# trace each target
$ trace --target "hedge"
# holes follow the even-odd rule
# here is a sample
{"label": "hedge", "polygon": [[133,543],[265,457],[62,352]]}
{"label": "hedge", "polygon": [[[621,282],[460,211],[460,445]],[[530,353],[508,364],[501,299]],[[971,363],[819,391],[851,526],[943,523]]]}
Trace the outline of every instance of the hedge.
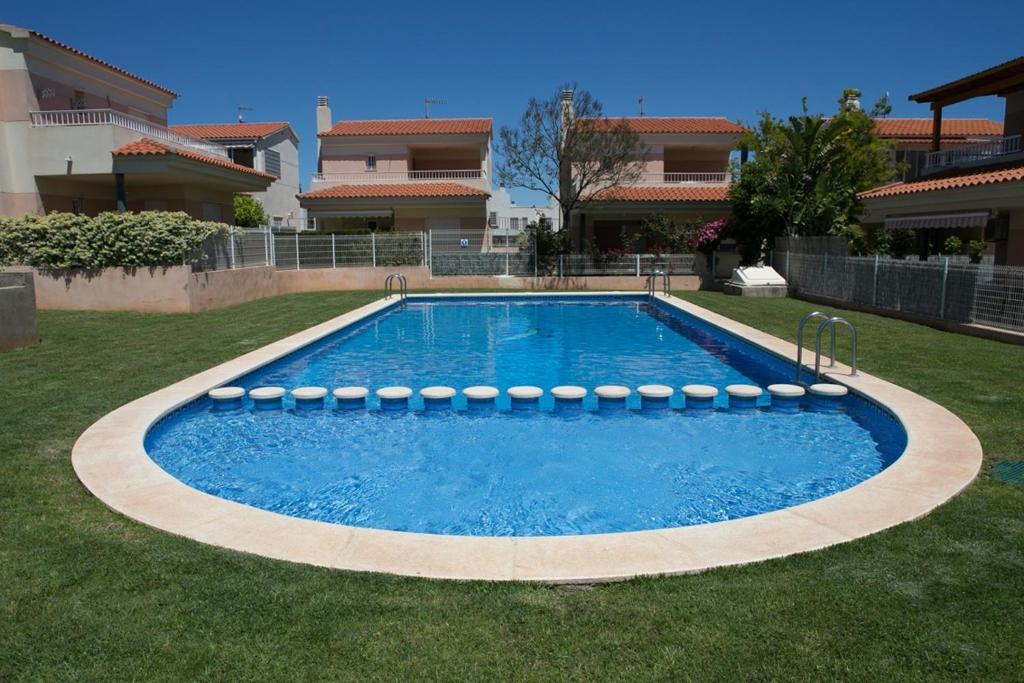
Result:
{"label": "hedge", "polygon": [[103,213],[93,217],[64,213],[51,213],[44,216],[0,217],[0,265],[22,265],[45,269],[172,266],[201,260],[201,244],[208,238],[229,235],[232,229],[226,224],[194,220],[184,212],[149,211],[136,213]]}

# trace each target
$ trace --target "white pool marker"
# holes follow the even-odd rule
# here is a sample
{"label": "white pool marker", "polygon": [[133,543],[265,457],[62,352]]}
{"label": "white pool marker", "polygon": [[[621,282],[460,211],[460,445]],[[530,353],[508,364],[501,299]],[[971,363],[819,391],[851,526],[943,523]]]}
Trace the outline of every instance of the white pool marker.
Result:
{"label": "white pool marker", "polygon": [[471,386],[463,389],[463,393],[470,401],[492,401],[498,396],[499,392],[497,388],[490,386]]}
{"label": "white pool marker", "polygon": [[532,409],[538,407],[540,398],[543,394],[543,389],[535,386],[515,386],[507,388],[507,393],[511,400],[511,406],[513,410]]}
{"label": "white pool marker", "polygon": [[380,388],[375,392],[380,401],[380,405],[383,410],[402,410],[408,407],[408,400],[413,392],[411,388],[402,386],[390,386]]}
{"label": "white pool marker", "polygon": [[433,410],[446,409],[451,407],[451,400],[456,394],[455,388],[444,386],[429,386],[421,389],[419,393],[424,402],[424,408],[427,410]]}
{"label": "white pool marker", "polygon": [[571,385],[562,385],[551,388],[551,393],[554,398],[555,406],[555,410],[566,410],[573,411],[582,409],[583,405],[583,400],[587,394],[587,389],[581,386]]}
{"label": "white pool marker", "polygon": [[598,398],[598,404],[600,408],[618,408],[625,407],[627,397],[632,393],[629,387],[618,385],[602,385],[595,388],[595,393]]}
{"label": "white pool marker", "polygon": [[643,408],[667,408],[669,405],[669,400],[675,392],[671,386],[654,384],[642,385],[637,388],[637,392],[641,397],[641,404]]}
{"label": "white pool marker", "polygon": [[228,387],[220,387],[213,389],[208,392],[208,397],[213,401],[215,409],[231,409],[240,407],[242,399],[245,395],[245,388],[230,386]]}
{"label": "white pool marker", "polygon": [[297,408],[317,408],[323,406],[325,396],[327,395],[327,389],[323,387],[311,386],[295,388],[291,393]]}
{"label": "white pool marker", "polygon": [[805,389],[799,385],[789,384],[772,384],[767,387],[769,393],[773,399],[778,398],[786,398],[791,399],[803,397],[805,394]]}
{"label": "white pool marker", "polygon": [[255,407],[259,409],[273,409],[281,407],[281,400],[285,393],[285,388],[273,386],[253,388],[249,392],[249,396],[254,402]]}
{"label": "white pool marker", "polygon": [[839,398],[848,394],[848,388],[842,385],[826,383],[812,384],[808,389],[809,393],[813,396],[820,397],[835,398]]}
{"label": "white pool marker", "polygon": [[334,389],[332,393],[337,402],[337,408],[345,410],[353,410],[365,407],[365,400],[369,392],[366,387],[356,386],[347,386]]}
{"label": "white pool marker", "polygon": [[805,394],[805,389],[801,386],[793,384],[773,384],[766,387],[771,397],[771,408],[773,411],[794,413],[800,411],[801,400]]}
{"label": "white pool marker", "polygon": [[754,385],[738,384],[727,385],[725,389],[728,396],[729,407],[733,409],[752,409],[756,407],[758,397],[763,394],[763,390],[759,387]]}
{"label": "white pool marker", "polygon": [[809,405],[813,410],[822,411],[839,411],[843,409],[843,399],[848,393],[847,387],[838,384],[826,383],[819,383],[808,386],[809,400]]}
{"label": "white pool marker", "polygon": [[713,407],[715,397],[719,394],[718,390],[715,386],[696,384],[684,385],[681,390],[685,398],[685,404],[687,409],[709,409]]}

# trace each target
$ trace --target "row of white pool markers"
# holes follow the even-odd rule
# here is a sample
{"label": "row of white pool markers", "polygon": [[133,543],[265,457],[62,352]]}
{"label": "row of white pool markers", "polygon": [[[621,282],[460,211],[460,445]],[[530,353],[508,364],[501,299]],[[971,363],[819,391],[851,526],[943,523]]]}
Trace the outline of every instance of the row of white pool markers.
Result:
{"label": "row of white pool markers", "polygon": [[[798,410],[805,393],[804,387],[790,384],[772,384],[767,387],[773,410]],[[730,409],[754,409],[764,392],[758,385],[733,384],[725,387]],[[719,390],[711,385],[691,384],[681,388],[687,409],[711,409]],[[676,391],[672,386],[652,384],[636,388],[643,408],[667,408]],[[388,386],[375,390],[383,410],[406,410],[414,389],[402,386]],[[365,407],[369,389],[360,385],[335,388],[332,394],[339,409],[360,409]],[[623,385],[602,385],[593,389],[601,408],[624,407],[633,390]],[[248,395],[256,408],[267,409],[281,408],[286,391],[283,387],[266,386],[250,389]],[[450,408],[457,389],[447,386],[430,386],[419,390],[426,410]],[[544,393],[542,388],[534,386],[515,386],[507,389],[512,409],[525,409],[536,407]],[[310,386],[293,389],[291,395],[297,408],[323,408],[328,392],[328,388]],[[837,384],[821,383],[808,386],[806,391],[819,406],[833,404],[847,394],[847,388]],[[589,390],[580,386],[566,385],[552,388],[551,393],[557,407],[580,407]],[[492,406],[501,391],[493,386],[471,386],[462,390],[470,409]],[[218,407],[239,407],[246,394],[245,388],[228,386],[210,390],[208,395]]]}

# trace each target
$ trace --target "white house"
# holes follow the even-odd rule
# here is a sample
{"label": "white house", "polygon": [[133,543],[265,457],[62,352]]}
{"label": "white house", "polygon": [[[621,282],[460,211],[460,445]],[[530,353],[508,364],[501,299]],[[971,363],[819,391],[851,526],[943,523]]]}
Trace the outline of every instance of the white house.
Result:
{"label": "white house", "polygon": [[518,236],[529,224],[538,222],[542,218],[547,218],[555,231],[560,229],[560,213],[556,199],[552,198],[547,206],[531,205],[517,205],[504,186],[500,186],[487,201],[488,217],[488,226],[491,233],[493,246],[506,246],[515,243]]}

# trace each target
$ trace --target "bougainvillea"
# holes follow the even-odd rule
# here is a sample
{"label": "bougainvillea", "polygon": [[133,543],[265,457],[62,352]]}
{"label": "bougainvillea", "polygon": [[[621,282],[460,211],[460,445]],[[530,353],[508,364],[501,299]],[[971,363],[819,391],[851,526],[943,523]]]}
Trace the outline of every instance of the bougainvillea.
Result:
{"label": "bougainvillea", "polygon": [[691,248],[702,253],[710,253],[718,247],[722,240],[729,236],[731,226],[729,220],[725,218],[721,218],[713,221],[708,222],[696,228],[692,235],[690,242]]}

